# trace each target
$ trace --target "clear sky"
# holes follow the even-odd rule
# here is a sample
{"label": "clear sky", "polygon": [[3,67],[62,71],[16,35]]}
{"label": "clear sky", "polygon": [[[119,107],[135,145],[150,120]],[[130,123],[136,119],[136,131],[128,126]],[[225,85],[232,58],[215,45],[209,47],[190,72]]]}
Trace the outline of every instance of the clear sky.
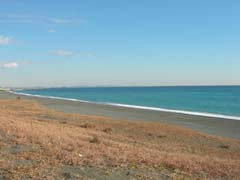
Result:
{"label": "clear sky", "polygon": [[78,86],[101,85],[226,85],[240,85],[240,0],[235,0],[155,0],[120,0],[116,1],[110,0],[43,0],[39,1],[27,0],[0,0],[0,86]]}

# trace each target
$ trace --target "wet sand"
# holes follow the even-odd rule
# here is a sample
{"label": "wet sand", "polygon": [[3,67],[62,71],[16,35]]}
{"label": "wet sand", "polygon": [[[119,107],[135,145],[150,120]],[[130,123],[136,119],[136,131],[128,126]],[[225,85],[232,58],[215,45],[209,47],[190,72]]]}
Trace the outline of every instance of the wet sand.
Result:
{"label": "wet sand", "polygon": [[[94,115],[112,118],[113,119],[121,119],[137,121],[146,121],[163,123],[176,125],[187,128],[197,131],[218,136],[230,138],[240,139],[240,120],[233,120],[217,118],[187,115],[175,113],[163,112],[151,110],[147,110],[131,108],[120,107],[108,105],[92,104],[93,103],[78,102],[63,100],[52,99],[35,97],[25,96],[21,95],[21,98],[26,99],[32,100],[36,101],[49,108],[59,111],[70,113],[77,113],[89,115]],[[0,99],[14,99],[20,95],[15,95],[8,92],[0,91]]]}

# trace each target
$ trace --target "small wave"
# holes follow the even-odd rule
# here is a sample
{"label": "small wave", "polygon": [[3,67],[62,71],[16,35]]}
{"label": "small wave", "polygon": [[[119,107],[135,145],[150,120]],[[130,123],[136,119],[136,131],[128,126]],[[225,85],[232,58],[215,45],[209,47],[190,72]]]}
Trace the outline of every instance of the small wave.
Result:
{"label": "small wave", "polygon": [[154,107],[140,106],[133,105],[119,104],[111,103],[107,103],[107,104],[115,106],[131,108],[147,110],[159,111],[164,112],[168,112],[180,114],[192,115],[196,116],[209,117],[219,118],[223,119],[240,120],[240,117],[235,116],[231,116],[218,114],[209,113],[201,112],[195,112],[189,111],[177,110],[161,108]]}
{"label": "small wave", "polygon": [[125,104],[109,103],[101,103],[88,101],[71,98],[65,98],[52,96],[34,95],[25,93],[10,91],[7,92],[18,95],[22,95],[26,96],[43,98],[52,99],[63,100],[79,102],[95,104],[104,105],[116,106],[121,107],[137,109],[148,110],[154,111],[167,112],[181,114],[197,116],[206,117],[218,118],[225,119],[236,120],[240,120],[240,117],[234,116],[225,115],[217,114],[202,112],[196,112],[179,110],[169,109],[153,107],[144,106],[130,105]]}

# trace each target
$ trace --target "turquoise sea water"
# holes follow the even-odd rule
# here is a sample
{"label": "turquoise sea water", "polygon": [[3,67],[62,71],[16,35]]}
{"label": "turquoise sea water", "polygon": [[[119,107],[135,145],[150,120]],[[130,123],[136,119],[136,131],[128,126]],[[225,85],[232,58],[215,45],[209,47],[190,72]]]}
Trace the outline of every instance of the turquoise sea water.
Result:
{"label": "turquoise sea water", "polygon": [[130,105],[129,107],[153,109],[158,110],[158,108],[162,108],[165,110],[174,110],[191,113],[192,112],[208,115],[217,115],[234,116],[240,118],[240,86],[197,86],[191,87],[186,87],[92,87],[78,88],[80,87],[70,88],[50,88],[46,89],[24,90],[19,92],[32,95],[36,95],[47,96],[65,98],[75,100],[80,100],[93,102],[100,103],[108,103],[125,106],[126,105]]}

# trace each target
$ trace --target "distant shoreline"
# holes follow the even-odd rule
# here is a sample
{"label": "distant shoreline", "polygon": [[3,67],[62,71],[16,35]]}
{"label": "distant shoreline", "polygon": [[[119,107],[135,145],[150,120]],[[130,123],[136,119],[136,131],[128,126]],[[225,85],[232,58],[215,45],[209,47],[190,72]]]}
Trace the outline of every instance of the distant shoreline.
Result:
{"label": "distant shoreline", "polygon": [[0,88],[0,90],[12,91],[21,90],[38,90],[47,89],[70,88],[132,88],[147,87],[145,88],[154,87],[240,87],[240,85],[152,85],[146,86],[148,85],[138,85],[134,86],[126,85],[117,85],[109,86],[111,85],[107,85],[105,86],[59,86],[53,87],[55,86],[47,87],[20,87],[4,88]]}
{"label": "distant shoreline", "polygon": [[70,98],[66,98],[51,96],[36,95],[24,93],[20,93],[13,91],[6,91],[8,92],[16,95],[20,95],[27,96],[43,98],[50,99],[54,99],[70,101],[77,101],[85,103],[95,104],[102,105],[107,105],[121,107],[137,109],[140,109],[154,111],[166,112],[180,114],[197,116],[213,118],[227,119],[232,120],[240,120],[240,117],[234,116],[230,116],[226,115],[209,113],[205,112],[184,111],[182,110],[168,109],[155,107],[141,106],[124,104],[110,103],[105,103],[88,101],[77,99]]}
{"label": "distant shoreline", "polygon": [[47,98],[33,96],[29,96],[17,94],[13,94],[9,92],[4,91],[0,91],[0,99],[16,99],[16,96],[19,96],[25,99],[33,100],[39,102],[43,105],[51,109],[68,113],[78,113],[82,114],[108,117],[114,119],[121,119],[137,121],[157,122],[161,123],[177,125],[183,127],[192,129],[201,132],[219,136],[240,139],[240,121],[236,120],[225,119],[214,117],[209,117],[181,114],[173,112],[155,111],[147,109],[142,109],[132,108],[120,106],[114,106],[110,104],[95,104],[87,102],[77,101],[71,101],[63,99]]}

